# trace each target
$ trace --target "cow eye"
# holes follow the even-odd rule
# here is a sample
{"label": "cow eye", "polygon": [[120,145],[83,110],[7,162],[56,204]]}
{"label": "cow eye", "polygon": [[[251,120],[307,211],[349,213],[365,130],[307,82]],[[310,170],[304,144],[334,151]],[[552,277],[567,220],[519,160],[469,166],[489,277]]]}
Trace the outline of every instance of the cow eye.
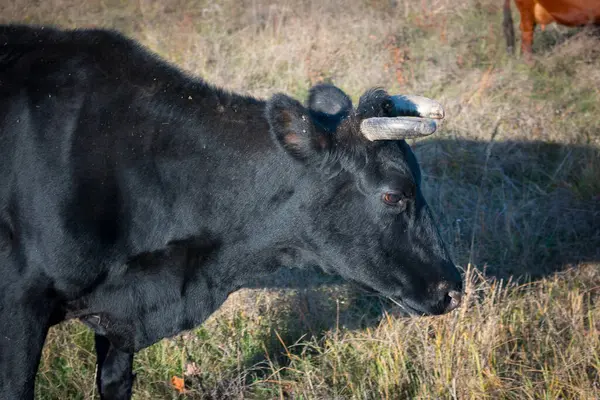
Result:
{"label": "cow eye", "polygon": [[407,202],[406,197],[399,193],[393,192],[387,192],[383,194],[382,198],[384,202],[388,205],[397,207],[401,209],[400,211],[402,211],[406,208],[406,204]]}

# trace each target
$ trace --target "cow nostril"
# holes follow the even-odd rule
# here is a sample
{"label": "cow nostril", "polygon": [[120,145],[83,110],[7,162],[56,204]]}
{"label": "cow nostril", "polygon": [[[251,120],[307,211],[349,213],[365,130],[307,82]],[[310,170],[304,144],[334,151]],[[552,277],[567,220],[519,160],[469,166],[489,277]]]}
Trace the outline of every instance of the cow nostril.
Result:
{"label": "cow nostril", "polygon": [[458,291],[453,290],[447,293],[447,295],[449,299],[447,302],[446,312],[449,312],[459,307],[461,303],[462,297],[462,293]]}

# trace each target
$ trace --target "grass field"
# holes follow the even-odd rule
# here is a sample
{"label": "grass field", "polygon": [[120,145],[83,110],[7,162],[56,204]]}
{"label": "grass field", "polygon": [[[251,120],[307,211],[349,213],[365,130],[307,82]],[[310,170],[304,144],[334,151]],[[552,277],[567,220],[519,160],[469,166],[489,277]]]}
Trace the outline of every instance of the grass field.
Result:
{"label": "grass field", "polygon": [[[357,99],[368,87],[381,86],[394,93],[412,93],[434,97],[445,105],[447,120],[438,135],[412,143],[422,164],[426,194],[456,261],[465,271],[467,301],[456,313],[436,318],[405,318],[391,304],[315,274],[291,278],[290,288],[245,289],[231,296],[223,308],[201,327],[150,347],[136,355],[135,399],[484,399],[599,399],[600,390],[600,40],[586,30],[555,27],[536,33],[534,67],[506,54],[501,24],[501,0],[328,0],[238,1],[171,0],[159,1],[87,0],[2,0],[0,21],[58,25],[64,27],[112,27],[134,37],[163,57],[219,86],[265,98],[279,90],[303,99],[312,83],[331,81]],[[70,322],[51,329],[37,379],[37,399],[95,399],[93,336],[81,323]],[[181,394],[170,384],[173,376],[185,379],[185,392]]]}

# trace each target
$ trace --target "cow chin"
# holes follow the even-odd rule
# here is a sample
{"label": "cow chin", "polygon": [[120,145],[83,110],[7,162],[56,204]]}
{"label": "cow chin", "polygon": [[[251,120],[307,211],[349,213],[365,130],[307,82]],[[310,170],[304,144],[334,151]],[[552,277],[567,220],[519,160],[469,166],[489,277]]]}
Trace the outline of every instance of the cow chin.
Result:
{"label": "cow chin", "polygon": [[370,294],[376,294],[384,297],[388,299],[393,303],[399,307],[403,312],[409,316],[421,316],[432,315],[433,313],[423,311],[420,307],[415,307],[414,302],[408,301],[404,301],[403,297],[397,296],[391,296],[381,291],[370,286],[360,282],[353,279],[348,279],[352,285],[361,291]]}
{"label": "cow chin", "polygon": [[433,309],[426,309],[415,302],[410,300],[397,297],[389,297],[390,300],[401,308],[405,312],[410,316],[425,316],[440,315],[445,313],[441,308],[432,310]]}
{"label": "cow chin", "polygon": [[389,295],[389,294],[353,279],[348,279],[350,283],[361,291],[370,294],[376,294],[386,298],[401,309],[404,314],[411,317],[428,316],[441,315],[447,312],[442,304],[429,305],[429,306],[400,295]]}
{"label": "cow chin", "polygon": [[415,317],[427,315],[406,303],[401,297],[395,296],[385,296],[388,300],[399,308],[399,311],[394,311],[393,314],[408,317]]}

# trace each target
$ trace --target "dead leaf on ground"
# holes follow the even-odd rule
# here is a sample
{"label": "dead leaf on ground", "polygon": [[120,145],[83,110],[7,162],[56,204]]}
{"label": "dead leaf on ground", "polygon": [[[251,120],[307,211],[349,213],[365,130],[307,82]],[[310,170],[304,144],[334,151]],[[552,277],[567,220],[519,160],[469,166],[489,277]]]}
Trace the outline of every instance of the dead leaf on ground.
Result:
{"label": "dead leaf on ground", "polygon": [[171,383],[175,390],[176,390],[181,394],[185,393],[184,379],[177,376],[173,376],[171,379]]}

